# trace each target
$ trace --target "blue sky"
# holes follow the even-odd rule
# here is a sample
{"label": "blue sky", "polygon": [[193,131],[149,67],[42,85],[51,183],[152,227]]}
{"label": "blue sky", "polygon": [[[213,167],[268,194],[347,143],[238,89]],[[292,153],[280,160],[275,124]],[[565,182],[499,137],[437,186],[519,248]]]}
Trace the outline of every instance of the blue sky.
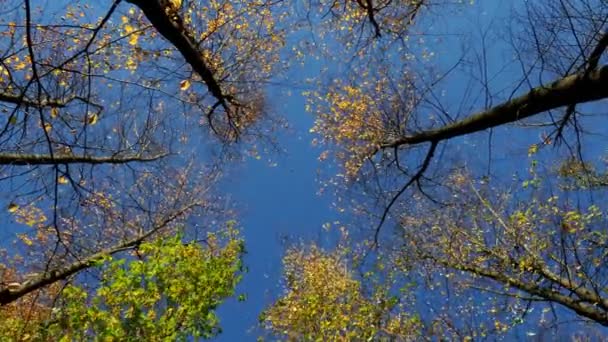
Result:
{"label": "blue sky", "polygon": [[[316,136],[309,132],[314,120],[313,116],[304,110],[305,100],[300,91],[292,91],[290,97],[280,97],[280,101],[272,101],[273,109],[279,113],[284,113],[290,125],[290,130],[279,135],[279,145],[285,149],[284,154],[270,155],[260,160],[249,159],[224,181],[227,186],[225,190],[232,194],[243,229],[248,253],[244,261],[249,269],[238,289],[247,295],[245,303],[230,299],[219,310],[223,331],[216,339],[221,341],[254,340],[260,332],[255,330],[260,312],[282,293],[280,281],[281,271],[281,258],[288,244],[303,241],[313,241],[331,247],[331,234],[321,228],[322,223],[348,219],[332,209],[333,198],[330,190],[321,196],[318,192],[324,179],[318,176],[322,166],[317,158],[322,149],[312,146],[311,142]],[[301,85],[306,78],[321,77],[318,71],[327,66],[330,74],[337,65],[308,58],[303,66],[289,72],[285,84]],[[459,40],[445,40],[438,58],[442,68],[454,63],[454,55],[442,56],[443,51],[460,50]],[[469,18],[461,17],[459,23],[440,24],[434,30],[442,34],[454,29],[463,30],[472,23]],[[477,5],[480,14],[478,20],[486,23],[498,6],[494,1],[492,5]],[[452,92],[449,87],[456,83],[447,83],[446,87],[448,96],[454,96],[453,101],[457,101],[458,92]],[[298,43],[297,39],[291,39],[293,43]]]}
{"label": "blue sky", "polygon": [[[342,218],[331,208],[332,196],[318,197],[319,182],[317,176],[320,165],[317,159],[320,150],[310,145],[314,136],[308,133],[314,119],[304,109],[304,100],[297,90],[292,96],[274,104],[286,115],[292,130],[279,136],[280,145],[285,148],[285,154],[269,157],[278,164],[270,168],[264,161],[250,160],[230,178],[228,188],[238,205],[249,253],[245,260],[249,269],[239,289],[249,297],[243,304],[230,300],[219,310],[224,331],[217,339],[222,341],[253,340],[257,335],[256,328],[258,313],[282,292],[280,285],[281,257],[287,245],[296,241],[327,241],[331,240],[321,228],[322,223]],[[506,40],[506,33],[493,30],[505,24],[513,8],[522,3],[512,1],[479,1],[460,15],[444,20],[435,16],[429,20],[427,44],[435,48],[435,58],[431,61],[436,67],[446,70],[456,62],[463,53],[472,53],[467,45],[487,33],[485,44],[485,55],[481,55],[483,47],[476,45],[478,55],[487,61],[487,75],[492,92],[500,94],[501,101],[519,79],[521,72]],[[525,177],[528,161],[526,157],[528,145],[540,142],[539,130],[524,130],[513,126],[496,128],[493,133],[486,132],[452,140],[451,157],[465,161],[466,167],[474,169],[480,174],[484,174],[488,161],[488,142],[492,139],[491,176],[506,184],[519,177]],[[466,115],[497,103],[485,102],[482,93],[466,94],[461,82],[467,78],[464,68],[440,87],[446,93],[445,102],[455,105],[468,101],[471,106],[462,109],[461,115]],[[299,84],[306,77],[315,76],[323,62],[309,63],[300,72],[291,72],[288,82]],[[428,300],[423,292],[419,299],[422,304]],[[521,330],[517,338],[526,338]],[[433,33],[441,37],[434,42]],[[336,66],[329,65],[329,73]],[[595,154],[597,150],[591,148],[590,153]],[[518,93],[528,90],[523,87]],[[534,315],[541,314],[539,309]]]}

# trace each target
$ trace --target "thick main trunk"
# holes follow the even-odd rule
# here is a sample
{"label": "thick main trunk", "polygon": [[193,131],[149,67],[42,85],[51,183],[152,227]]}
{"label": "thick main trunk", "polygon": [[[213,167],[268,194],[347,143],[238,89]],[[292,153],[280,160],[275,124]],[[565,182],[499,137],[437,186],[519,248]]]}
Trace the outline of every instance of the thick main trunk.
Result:
{"label": "thick main trunk", "polygon": [[178,49],[186,61],[201,78],[207,86],[210,92],[222,106],[226,107],[228,98],[222,91],[212,72],[208,67],[194,41],[184,27],[177,21],[170,17],[162,6],[160,1],[140,0],[126,0],[141,9],[147,18],[158,32],[174,46]]}

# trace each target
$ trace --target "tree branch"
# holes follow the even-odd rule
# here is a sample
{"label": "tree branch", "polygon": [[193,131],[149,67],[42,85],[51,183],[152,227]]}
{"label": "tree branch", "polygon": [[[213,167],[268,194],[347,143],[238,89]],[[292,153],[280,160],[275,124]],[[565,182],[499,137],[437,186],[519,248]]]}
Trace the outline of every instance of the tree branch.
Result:
{"label": "tree branch", "polygon": [[447,140],[455,137],[477,132],[521,120],[550,110],[569,105],[594,101],[608,98],[608,64],[590,72],[571,75],[557,80],[550,84],[537,87],[521,96],[496,106],[488,110],[470,116],[460,121],[437,128],[401,137],[393,141],[382,144],[380,148],[392,148],[404,145],[414,145],[429,142]]}
{"label": "tree branch", "polygon": [[75,96],[66,100],[61,101],[59,100],[44,100],[41,102],[29,99],[23,95],[17,95],[2,93],[0,93],[0,102],[4,102],[36,108],[44,108],[48,107],[55,108],[63,108],[73,101],[78,100],[96,107],[103,110],[103,106],[93,103],[89,100],[85,98],[79,96]]}
{"label": "tree branch", "polygon": [[422,164],[419,169],[401,189],[394,195],[389,203],[384,210],[379,223],[375,230],[374,237],[374,245],[377,246],[379,237],[380,230],[382,226],[386,220],[391,209],[401,195],[415,182],[419,182],[424,173],[428,168],[431,162],[435,152],[438,142],[432,141],[428,151],[424,160]]}
{"label": "tree branch", "polygon": [[134,155],[124,157],[112,156],[99,157],[93,156],[59,155],[37,154],[0,153],[0,165],[48,165],[71,164],[123,164],[133,162],[145,162],[154,161],[167,156],[169,153],[164,153],[151,156]]}
{"label": "tree branch", "polygon": [[105,257],[130,249],[139,245],[145,240],[166,226],[187,211],[201,204],[196,202],[181,208],[162,220],[146,233],[124,243],[100,251],[82,260],[77,261],[64,267],[60,267],[46,272],[37,278],[27,281],[13,288],[8,288],[0,289],[0,306],[8,304],[34,291],[61,280],[65,280],[71,276],[94,265]]}
{"label": "tree branch", "polygon": [[186,61],[203,80],[211,93],[226,110],[228,110],[228,102],[231,102],[231,96],[224,94],[221,89],[211,70],[208,67],[194,41],[184,27],[181,18],[168,15],[165,8],[161,5],[161,1],[139,0],[126,0],[131,3],[140,8],[157,31],[179,50]]}
{"label": "tree branch", "polygon": [[560,293],[549,288],[540,287],[539,285],[526,282],[510,277],[503,273],[495,272],[472,266],[458,264],[451,266],[457,269],[495,280],[502,284],[507,284],[528,293],[565,306],[580,315],[588,318],[604,326],[608,326],[608,313],[593,303],[588,303],[583,300],[578,300]]}

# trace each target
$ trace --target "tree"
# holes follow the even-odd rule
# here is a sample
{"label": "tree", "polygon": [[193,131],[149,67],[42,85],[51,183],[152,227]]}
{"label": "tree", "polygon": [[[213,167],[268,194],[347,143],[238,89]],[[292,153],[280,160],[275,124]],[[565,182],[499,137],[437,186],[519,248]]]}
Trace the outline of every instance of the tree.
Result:
{"label": "tree", "polygon": [[196,243],[186,244],[178,237],[142,243],[137,250],[137,260],[115,259],[107,255],[96,260],[96,265],[103,268],[101,275],[101,283],[91,298],[86,287],[70,284],[63,289],[60,302],[45,312],[41,309],[35,312],[45,314],[32,317],[17,317],[9,310],[17,305],[24,305],[23,300],[2,311],[2,339],[43,340],[63,335],[62,340],[167,340],[186,340],[188,336],[209,338],[220,332],[219,323],[214,311],[220,302],[234,293],[234,288],[240,279],[242,248],[242,242],[235,234],[234,227],[229,227],[225,234],[228,239],[225,246],[218,245],[220,236],[210,234],[207,238],[207,249]]}
{"label": "tree", "polygon": [[[481,190],[464,175],[458,175],[459,201],[444,207],[439,211],[428,208],[430,214],[418,217],[402,216],[402,225],[406,244],[402,253],[412,260],[420,260],[431,270],[444,269],[442,273],[470,286],[479,286],[480,290],[489,294],[512,298],[514,302],[545,302],[558,304],[572,311],[577,315],[605,326],[606,322],[604,266],[602,260],[605,253],[604,208],[594,204],[575,203],[576,192],[584,191],[579,188],[571,189],[556,189],[550,192],[545,191],[548,184],[536,172],[533,160],[531,179],[524,182],[524,187],[532,187],[531,193],[522,200],[516,200],[507,193],[491,196],[493,187],[486,182]],[[478,281],[474,278],[491,280],[490,282]],[[454,275],[461,270],[464,274]]]}
{"label": "tree", "polygon": [[[458,56],[446,35],[430,44],[408,43],[390,33],[373,38],[381,41],[353,59],[353,66],[319,91],[310,94],[310,107],[317,117],[313,130],[319,134],[319,142],[328,146],[321,159],[338,160],[338,178],[348,191],[338,207],[345,209],[357,202],[353,212],[368,216],[362,233],[378,248],[400,249],[404,273],[422,274],[430,281],[426,291],[439,288],[452,304],[437,303],[436,318],[446,314],[444,335],[456,331],[460,338],[486,336],[492,331],[506,334],[524,318],[547,322],[532,313],[536,302],[549,303],[544,309],[562,308],[553,316],[559,324],[561,316],[605,325],[603,253],[603,197],[596,191],[603,183],[602,164],[595,162],[602,152],[601,105],[608,96],[608,65],[604,65],[608,39],[606,24],[608,9],[604,1],[552,1],[516,4],[506,16],[497,15],[492,23],[509,22],[513,25],[498,33],[480,23],[467,35],[470,46]],[[541,147],[556,146],[555,150],[532,163],[534,170],[541,164],[547,171],[541,176],[537,169],[531,179],[524,179],[525,189],[506,184],[504,177],[519,179],[523,168],[497,160],[501,153],[535,154]],[[493,67],[488,56],[500,54],[491,49],[504,49],[504,66]],[[511,126],[533,127],[540,140]],[[534,335],[542,329],[532,323],[522,326]],[[466,316],[453,314],[454,307],[468,308]],[[432,17],[431,6],[426,2],[421,11]],[[527,143],[517,146],[516,131]],[[442,59],[442,53],[451,53],[452,59]],[[397,230],[380,232],[390,225]],[[484,318],[470,311],[484,312]],[[427,25],[418,29],[422,36]],[[415,21],[409,32],[417,30]],[[569,190],[563,188],[566,177]],[[391,12],[390,4],[382,9]],[[396,235],[402,244],[395,244]]]}
{"label": "tree", "polygon": [[[132,304],[128,295],[112,298],[103,291],[125,283],[154,283],[163,279],[154,268],[158,260],[144,256],[139,264],[137,252],[157,243],[165,253],[187,251],[214,262],[216,255],[195,243],[233,217],[214,187],[226,163],[237,152],[255,153],[274,128],[266,85],[279,78],[291,63],[316,58],[331,64],[306,87],[307,107],[317,117],[312,131],[320,135],[315,143],[327,146],[319,158],[335,162],[327,169],[335,174],[327,184],[339,184],[335,202],[340,211],[350,208],[359,227],[353,245],[379,249],[368,253],[334,254],[315,248],[289,250],[286,259],[286,295],[266,312],[265,322],[270,330],[286,338],[338,338],[362,334],[369,338],[416,337],[419,332],[464,339],[510,332],[521,317],[530,317],[528,302],[544,301],[561,305],[575,317],[606,324],[603,287],[601,214],[594,191],[606,182],[600,165],[587,160],[601,141],[587,129],[600,127],[590,112],[602,113],[596,106],[608,96],[608,67],[606,63],[608,7],[603,0],[572,0],[517,3],[495,21],[506,26],[480,23],[464,34],[465,20],[486,9],[463,1],[381,0],[287,2],[275,1],[116,0],[98,3],[66,1],[36,6],[31,0],[12,0],[0,21],[0,185],[4,222],[9,222],[0,260],[0,313],[35,337],[40,324],[85,338],[106,333],[126,338],[159,334],[151,325],[171,316],[171,288],[156,295],[166,302],[146,302],[134,288],[127,292],[140,301]],[[173,337],[212,336],[218,331],[212,309],[233,292],[239,262],[233,257],[220,266],[223,284],[193,312],[208,316],[192,320],[187,312],[179,321],[158,325]],[[497,162],[496,155],[512,147],[521,155],[535,155],[542,146],[562,146],[533,164],[557,168],[561,177],[568,177],[567,198],[549,193],[561,180],[536,171],[517,195],[529,200],[524,206],[499,179],[520,174],[524,167]],[[420,304],[394,290],[412,283],[429,296],[441,280],[446,301]],[[374,252],[387,258],[385,264],[401,273],[389,276],[365,262]],[[143,314],[137,329],[130,329],[132,315],[112,307],[112,301]],[[533,127],[534,137],[503,134],[513,125]],[[312,322],[323,315],[341,318],[321,327]],[[486,307],[493,315],[477,316],[474,309]],[[78,311],[83,302],[93,305],[91,313]],[[343,270],[342,257],[352,262],[351,272]],[[467,147],[487,143],[487,153]],[[85,331],[71,330],[76,321],[89,328]],[[354,276],[358,269],[376,276]],[[108,259],[124,259],[125,268]],[[231,239],[219,249],[232,250]],[[219,273],[202,268],[197,274]],[[303,315],[289,316],[293,308]]]}
{"label": "tree", "polygon": [[390,283],[379,284],[368,291],[364,289],[361,281],[351,273],[347,249],[341,249],[328,253],[313,245],[308,248],[293,248],[287,251],[284,261],[284,279],[285,293],[261,315],[261,324],[274,335],[291,341],[356,340],[386,339],[413,340],[420,337],[420,320],[415,314],[408,314],[399,303],[399,299],[389,293]]}
{"label": "tree", "polygon": [[[67,1],[40,5],[28,0],[5,3],[9,10],[2,17],[0,72],[0,152],[3,222],[10,222],[0,260],[0,302],[2,315],[16,319],[48,320],[61,298],[79,300],[85,292],[73,290],[92,273],[101,260],[120,257],[141,249],[150,241],[170,241],[178,233],[185,243],[194,243],[232,217],[230,209],[215,203],[225,203],[213,188],[221,174],[221,160],[194,161],[192,155],[205,153],[202,147],[191,152],[194,146],[211,146],[206,141],[220,142],[219,146],[239,140],[250,140],[251,150],[256,150],[252,136],[265,134],[256,125],[265,114],[263,85],[277,70],[278,50],[283,44],[280,3],[261,1],[250,2],[212,1],[203,5],[195,1],[110,1],[93,4]],[[227,289],[234,286],[234,269],[225,264]],[[211,335],[218,329],[213,321],[208,328],[188,333]],[[117,274],[105,274],[106,283],[99,286],[111,286]],[[208,300],[217,301],[232,293],[227,290]],[[199,131],[182,127],[200,127]],[[98,298],[101,304],[109,298]]]}

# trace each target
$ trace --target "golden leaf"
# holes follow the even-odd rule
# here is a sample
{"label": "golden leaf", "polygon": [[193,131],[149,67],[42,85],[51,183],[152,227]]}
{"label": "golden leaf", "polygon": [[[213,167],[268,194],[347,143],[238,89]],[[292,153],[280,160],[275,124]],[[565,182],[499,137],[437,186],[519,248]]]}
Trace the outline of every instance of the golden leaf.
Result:
{"label": "golden leaf", "polygon": [[95,113],[91,113],[93,114],[89,114],[87,118],[87,123],[90,125],[95,125],[98,121],[98,115]]}
{"label": "golden leaf", "polygon": [[531,156],[537,153],[538,151],[538,145],[536,144],[532,144],[528,149],[528,156]]}
{"label": "golden leaf", "polygon": [[27,66],[27,64],[23,61],[18,62],[15,66],[15,70],[22,70],[26,68]]}
{"label": "golden leaf", "polygon": [[180,90],[182,91],[186,91],[191,85],[190,81],[188,80],[184,80],[180,82]]}
{"label": "golden leaf", "polygon": [[18,210],[19,206],[16,204],[11,202],[8,207],[8,211],[12,213],[16,212]]}
{"label": "golden leaf", "polygon": [[59,109],[57,107],[53,107],[50,112],[50,114],[51,118],[55,118],[57,117],[59,113]]}
{"label": "golden leaf", "polygon": [[68,183],[68,179],[64,176],[60,176],[58,179],[58,183],[61,184],[66,184]]}
{"label": "golden leaf", "polygon": [[18,234],[18,238],[25,244],[28,246],[31,246],[33,243],[31,239],[27,236],[24,234]]}
{"label": "golden leaf", "polygon": [[132,34],[129,38],[129,44],[133,46],[137,45],[138,43],[138,37],[140,37],[136,34]]}

